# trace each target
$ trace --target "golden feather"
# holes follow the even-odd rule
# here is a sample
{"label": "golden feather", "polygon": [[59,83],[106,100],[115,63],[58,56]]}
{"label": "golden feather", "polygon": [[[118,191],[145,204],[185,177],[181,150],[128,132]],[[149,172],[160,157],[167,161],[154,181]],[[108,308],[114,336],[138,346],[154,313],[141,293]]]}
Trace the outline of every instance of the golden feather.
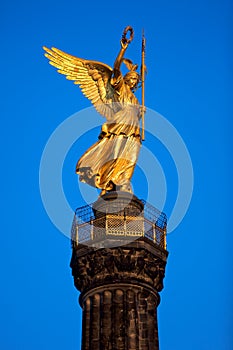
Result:
{"label": "golden feather", "polygon": [[110,104],[105,105],[103,98],[106,99],[108,86],[110,86],[110,82],[112,74],[112,68],[107,65],[97,61],[87,60],[76,57],[62,51],[58,49],[53,47],[50,49],[46,47],[42,47],[45,51],[45,57],[48,58],[50,64],[58,69],[58,73],[65,75],[67,80],[73,81],[75,85],[79,85],[83,93],[92,103],[95,107],[97,111],[108,119],[113,116],[113,112]]}

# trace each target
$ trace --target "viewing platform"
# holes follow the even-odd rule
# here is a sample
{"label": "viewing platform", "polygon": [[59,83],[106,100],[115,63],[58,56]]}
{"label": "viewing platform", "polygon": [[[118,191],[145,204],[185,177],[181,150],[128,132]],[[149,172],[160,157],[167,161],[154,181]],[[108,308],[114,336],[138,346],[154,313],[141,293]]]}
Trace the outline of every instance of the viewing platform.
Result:
{"label": "viewing platform", "polygon": [[72,226],[71,236],[74,247],[81,244],[101,248],[112,246],[117,246],[124,245],[142,237],[145,237],[161,248],[166,250],[166,235],[167,219],[166,215],[155,208],[143,200],[140,200],[132,194],[125,192],[109,192],[93,203],[76,209]]}

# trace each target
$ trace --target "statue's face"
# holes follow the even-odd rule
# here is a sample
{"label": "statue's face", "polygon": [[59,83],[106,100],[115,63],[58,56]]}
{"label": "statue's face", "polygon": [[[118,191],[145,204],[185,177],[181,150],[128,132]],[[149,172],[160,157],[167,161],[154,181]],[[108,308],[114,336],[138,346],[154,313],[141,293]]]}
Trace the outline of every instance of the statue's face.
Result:
{"label": "statue's face", "polygon": [[131,89],[135,87],[137,85],[138,79],[136,77],[132,77],[127,81],[129,82],[127,82]]}
{"label": "statue's face", "polygon": [[135,88],[137,86],[138,82],[138,77],[135,75],[130,75],[132,76],[128,76],[125,81],[126,83],[130,88],[131,89]]}

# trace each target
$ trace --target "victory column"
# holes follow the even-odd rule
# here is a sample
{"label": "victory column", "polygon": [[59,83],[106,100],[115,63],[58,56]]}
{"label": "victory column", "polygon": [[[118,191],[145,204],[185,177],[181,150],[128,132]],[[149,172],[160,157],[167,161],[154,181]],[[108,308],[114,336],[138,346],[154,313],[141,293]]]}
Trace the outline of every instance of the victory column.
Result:
{"label": "victory column", "polygon": [[[134,34],[132,27],[128,26],[124,30],[120,43],[120,50],[114,64],[113,68],[100,62],[78,58],[54,48],[49,49],[44,46],[49,63],[57,68],[59,73],[63,74],[80,87],[83,93],[106,120],[102,126],[98,141],[93,144],[77,162],[76,171],[81,181],[101,190],[100,195],[96,202],[77,209],[75,213],[72,229],[72,251],[71,266],[76,288],[81,292],[79,301],[83,311],[82,322],[82,350],[159,350],[157,315],[157,308],[160,300],[159,293],[163,287],[163,281],[168,253],[166,249],[166,215],[134,195],[130,183],[144,136],[144,127],[145,41],[144,34],[142,39],[141,70],[137,72],[138,66],[124,56],[128,46],[132,42]],[[134,93],[141,82],[142,96],[140,104]],[[124,76],[121,71],[122,62],[130,71]]]}

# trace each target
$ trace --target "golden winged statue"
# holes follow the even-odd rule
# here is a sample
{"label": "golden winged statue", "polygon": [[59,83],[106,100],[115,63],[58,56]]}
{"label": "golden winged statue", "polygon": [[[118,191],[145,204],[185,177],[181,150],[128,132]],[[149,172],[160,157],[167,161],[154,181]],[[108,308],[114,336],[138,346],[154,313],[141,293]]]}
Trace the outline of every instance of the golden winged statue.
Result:
{"label": "golden winged statue", "polygon": [[[43,47],[46,52],[45,56],[49,59],[49,63],[57,68],[59,73],[64,74],[68,80],[73,80],[75,84],[79,85],[83,93],[92,103],[98,112],[107,119],[102,126],[98,141],[87,150],[77,163],[76,168],[76,172],[80,177],[80,181],[102,190],[101,195],[105,194],[108,191],[113,191],[118,190],[123,191],[132,192],[130,181],[137,161],[141,145],[140,128],[140,119],[143,113],[139,102],[135,96],[134,92],[138,85],[141,78],[140,74],[136,72],[137,66],[132,63],[129,59],[124,58],[125,51],[133,38],[133,28],[128,26],[124,31],[120,42],[121,46],[120,51],[115,61],[113,69],[106,64],[95,61],[78,58],[55,48],[50,49]],[[130,71],[123,77],[120,68],[123,61]],[[131,37],[126,38],[129,32]]]}

